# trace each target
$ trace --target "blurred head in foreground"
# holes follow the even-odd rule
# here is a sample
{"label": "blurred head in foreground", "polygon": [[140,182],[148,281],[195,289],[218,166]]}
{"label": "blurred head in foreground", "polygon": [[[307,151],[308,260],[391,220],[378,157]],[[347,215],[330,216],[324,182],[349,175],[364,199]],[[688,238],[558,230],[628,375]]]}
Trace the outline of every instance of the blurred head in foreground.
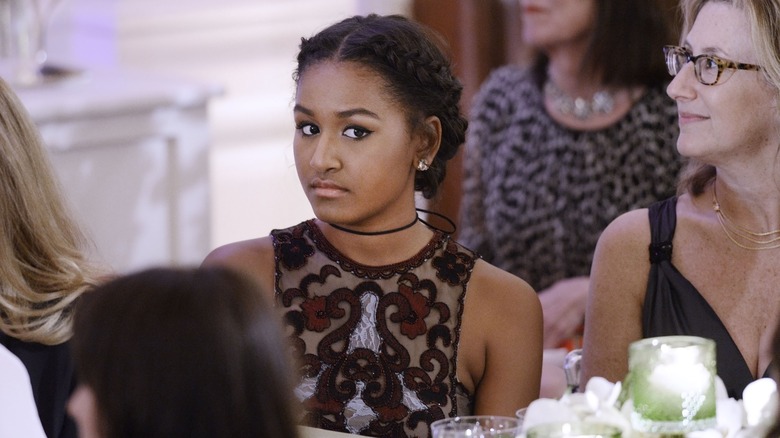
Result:
{"label": "blurred head in foreground", "polygon": [[77,421],[81,438],[156,437],[295,437],[296,433],[291,406],[285,351],[276,316],[256,284],[231,271],[219,268],[177,269],[157,268],[121,277],[98,287],[93,293],[85,294],[77,305],[74,325],[73,354],[80,385],[69,402],[68,409]]}

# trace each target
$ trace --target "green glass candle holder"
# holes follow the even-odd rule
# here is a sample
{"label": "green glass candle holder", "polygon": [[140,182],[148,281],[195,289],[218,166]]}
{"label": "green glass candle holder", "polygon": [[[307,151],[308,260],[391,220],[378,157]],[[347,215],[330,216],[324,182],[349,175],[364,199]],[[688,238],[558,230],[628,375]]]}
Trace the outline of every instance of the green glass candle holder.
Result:
{"label": "green glass candle holder", "polygon": [[716,365],[715,344],[713,340],[691,336],[667,336],[644,339],[631,344],[629,350],[629,396],[633,404],[633,411],[631,417],[632,426],[636,431],[657,434],[677,434],[710,428],[716,426],[716,402],[715,389]]}
{"label": "green glass candle holder", "polygon": [[621,429],[615,426],[607,424],[587,422],[583,422],[569,423],[566,422],[562,423],[551,423],[541,424],[533,427],[526,432],[526,438],[622,438],[622,433]]}

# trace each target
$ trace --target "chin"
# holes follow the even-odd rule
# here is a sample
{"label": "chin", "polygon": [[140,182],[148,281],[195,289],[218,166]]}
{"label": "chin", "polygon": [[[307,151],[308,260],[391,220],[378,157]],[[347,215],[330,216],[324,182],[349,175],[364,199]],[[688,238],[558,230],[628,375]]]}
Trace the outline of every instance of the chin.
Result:
{"label": "chin", "polygon": [[693,142],[681,135],[678,139],[677,144],[677,150],[680,155],[686,158],[693,158],[695,159],[701,156],[703,152],[707,152],[701,148],[701,142]]}
{"label": "chin", "polygon": [[333,208],[335,206],[327,206],[312,204],[312,208],[314,216],[318,219],[323,222],[330,223],[343,223],[345,218],[343,213],[343,209]]}

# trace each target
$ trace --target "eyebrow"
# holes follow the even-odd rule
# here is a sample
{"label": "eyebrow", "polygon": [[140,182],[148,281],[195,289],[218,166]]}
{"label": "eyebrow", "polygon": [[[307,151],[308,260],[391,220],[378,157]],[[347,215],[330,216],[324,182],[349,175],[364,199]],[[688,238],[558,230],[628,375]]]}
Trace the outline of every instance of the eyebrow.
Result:
{"label": "eyebrow", "polygon": [[[722,49],[717,47],[710,46],[702,49],[699,53],[704,54],[719,56],[718,53],[723,55],[719,55],[728,57],[729,55],[725,53]],[[690,51],[693,55],[692,45],[686,40],[683,44],[683,47]]]}
{"label": "eyebrow", "polygon": [[[371,111],[364,108],[356,108],[338,112],[337,115],[340,118],[348,118],[356,115],[360,115],[370,117],[378,120],[380,119],[379,115]],[[293,108],[294,112],[300,112],[313,117],[315,112],[299,104],[297,104]]]}

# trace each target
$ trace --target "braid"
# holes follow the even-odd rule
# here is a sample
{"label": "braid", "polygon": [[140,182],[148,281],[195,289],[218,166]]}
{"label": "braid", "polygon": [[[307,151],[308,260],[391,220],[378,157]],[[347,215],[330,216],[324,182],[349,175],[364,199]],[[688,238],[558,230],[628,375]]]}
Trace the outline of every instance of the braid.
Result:
{"label": "braid", "polygon": [[442,50],[443,40],[430,30],[399,15],[383,16],[373,15],[353,17],[331,26],[310,39],[303,39],[298,57],[298,69],[294,77],[298,79],[305,68],[319,61],[327,59],[358,62],[376,71],[387,81],[388,92],[406,109],[412,129],[420,129],[425,118],[436,115],[443,125],[440,149],[426,172],[418,172],[415,178],[415,190],[419,190],[427,198],[433,197],[445,176],[446,162],[453,158],[461,144],[465,141],[466,120],[460,112],[460,98],[463,87],[452,71],[450,62]]}

